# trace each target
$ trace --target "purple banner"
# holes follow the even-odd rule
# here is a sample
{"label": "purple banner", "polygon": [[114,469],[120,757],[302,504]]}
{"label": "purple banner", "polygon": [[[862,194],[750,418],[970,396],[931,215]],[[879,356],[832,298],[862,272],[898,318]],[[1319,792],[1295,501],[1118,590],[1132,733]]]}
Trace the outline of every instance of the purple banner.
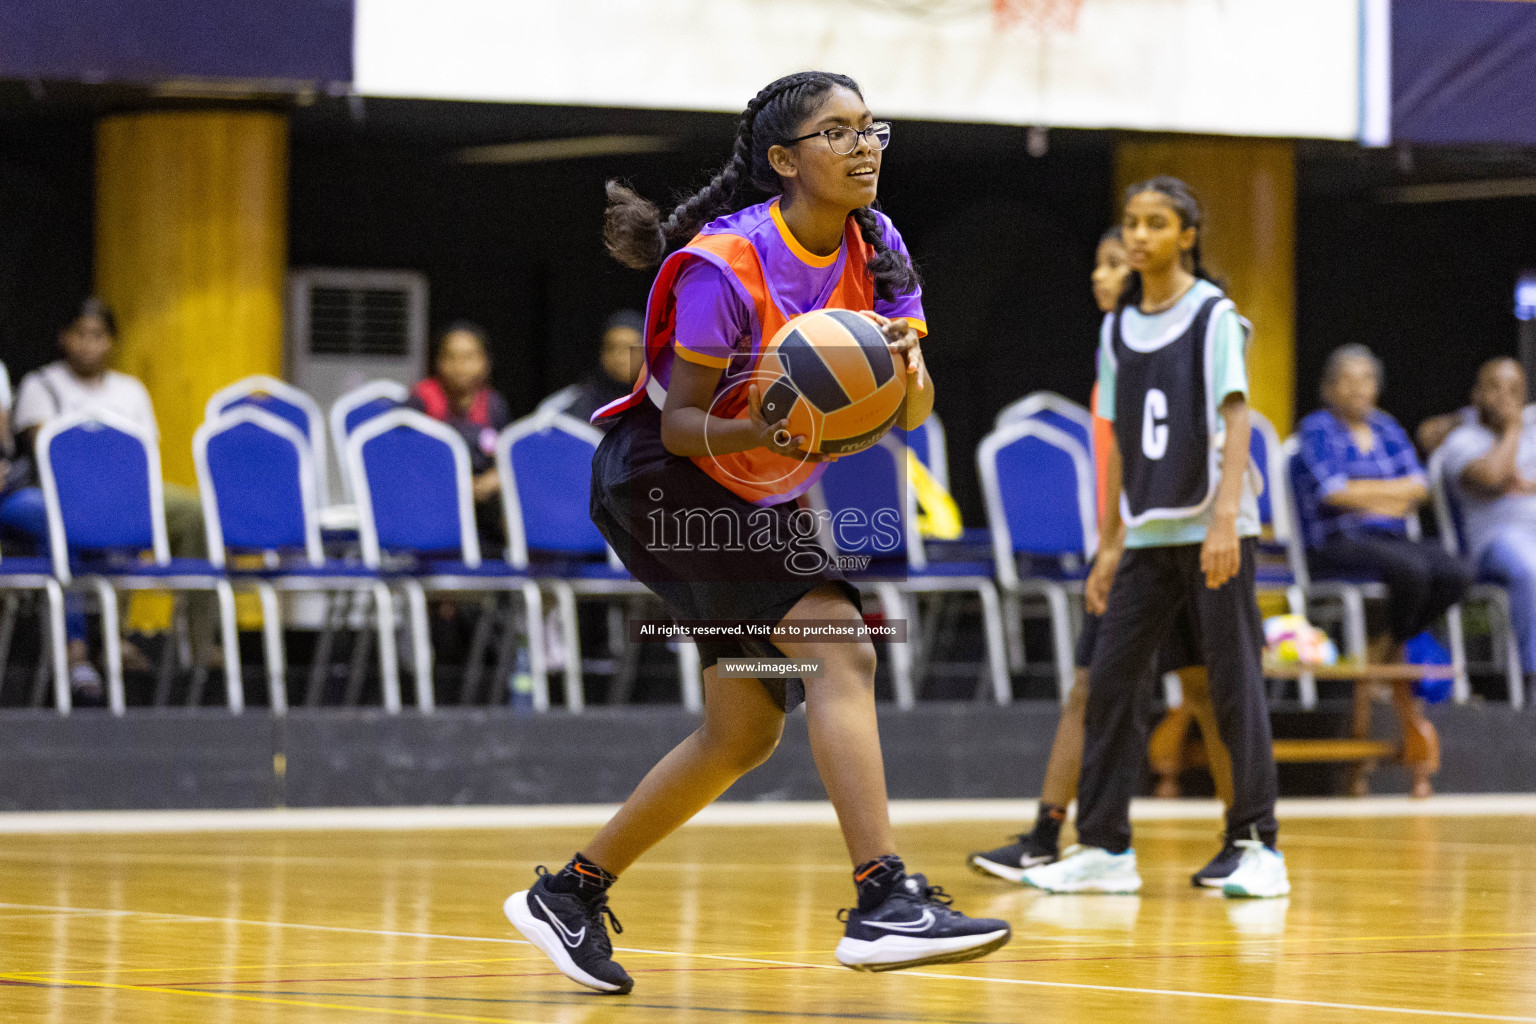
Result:
{"label": "purple banner", "polygon": [[151,82],[175,78],[286,79],[327,83],[352,81],[353,0],[45,0],[0,0],[0,77],[108,81]]}
{"label": "purple banner", "polygon": [[1507,0],[1392,0],[1392,139],[1415,143],[1536,145],[1536,3]]}

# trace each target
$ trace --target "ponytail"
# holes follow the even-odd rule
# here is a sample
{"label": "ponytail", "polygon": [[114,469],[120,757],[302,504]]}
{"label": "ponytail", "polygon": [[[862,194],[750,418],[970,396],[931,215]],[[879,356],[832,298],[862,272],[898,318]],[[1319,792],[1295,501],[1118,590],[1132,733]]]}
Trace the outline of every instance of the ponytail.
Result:
{"label": "ponytail", "polygon": [[[847,76],[815,71],[786,75],[765,87],[748,103],[739,120],[731,157],[707,185],[678,204],[664,219],[656,205],[617,180],[607,181],[604,244],[611,255],[624,266],[642,270],[657,266],[671,249],[687,241],[713,219],[744,207],[741,194],[748,185],[770,195],[781,193],[783,186],[768,160],[768,150],[795,137],[800,124],[814,111],[816,102],[835,86],[862,94],[856,82]],[[920,277],[910,261],[886,244],[873,210],[867,206],[852,212],[864,241],[875,249],[876,256],[868,265],[878,295],[887,301],[920,287]]]}

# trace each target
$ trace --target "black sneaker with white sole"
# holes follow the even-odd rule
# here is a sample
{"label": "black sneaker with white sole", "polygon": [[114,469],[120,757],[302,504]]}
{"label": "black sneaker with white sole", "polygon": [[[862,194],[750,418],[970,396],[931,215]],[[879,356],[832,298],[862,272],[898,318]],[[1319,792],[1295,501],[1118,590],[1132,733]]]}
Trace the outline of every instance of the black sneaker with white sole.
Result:
{"label": "black sneaker with white sole", "polygon": [[592,899],[583,899],[571,894],[552,892],[548,886],[549,873],[542,865],[536,869],[540,876],[531,889],[514,893],[504,901],[504,913],[512,925],[551,960],[560,971],[575,982],[600,992],[612,994],[628,994],[634,981],[612,957],[612,948],[604,920],[604,914],[612,922],[615,933],[622,933],[622,927],[607,905],[606,893]]}
{"label": "black sneaker with white sole", "polygon": [[1206,865],[1191,876],[1191,882],[1194,887],[1221,889],[1230,875],[1236,870],[1242,857],[1243,851],[1234,841],[1226,840],[1220,852]]}
{"label": "black sneaker with white sole", "polygon": [[846,923],[845,935],[836,948],[835,957],[844,965],[860,971],[887,971],[924,965],[960,962],[980,957],[1006,944],[1012,935],[1009,923],[999,919],[973,919],[951,908],[951,898],[938,887],[929,886],[924,875],[907,875],[878,907],[865,913],[851,908],[839,912],[839,919]]}
{"label": "black sneaker with white sole", "polygon": [[1055,862],[1059,857],[1058,847],[1032,832],[1019,835],[1016,842],[989,851],[971,854],[968,858],[968,865],[977,873],[996,877],[1013,882],[1020,882],[1024,871],[1030,868]]}

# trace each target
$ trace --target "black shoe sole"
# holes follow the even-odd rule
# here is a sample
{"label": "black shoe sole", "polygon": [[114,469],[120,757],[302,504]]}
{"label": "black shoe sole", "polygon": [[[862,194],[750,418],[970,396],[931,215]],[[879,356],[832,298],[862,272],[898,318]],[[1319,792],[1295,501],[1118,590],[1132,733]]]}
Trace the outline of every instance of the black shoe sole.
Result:
{"label": "black shoe sole", "polygon": [[977,946],[904,962],[854,965],[845,965],[854,970],[865,972],[884,972],[924,966],[965,962],[984,956],[1006,945],[1012,939],[1011,929],[990,942]]}

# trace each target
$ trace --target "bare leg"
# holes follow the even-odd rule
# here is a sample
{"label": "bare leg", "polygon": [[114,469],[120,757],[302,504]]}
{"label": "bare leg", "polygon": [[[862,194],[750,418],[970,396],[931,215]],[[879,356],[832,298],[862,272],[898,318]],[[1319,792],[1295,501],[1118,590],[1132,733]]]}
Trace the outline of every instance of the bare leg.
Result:
{"label": "bare leg", "polygon": [[1206,669],[1202,666],[1190,666],[1178,671],[1185,703],[1199,726],[1217,796],[1225,805],[1230,806],[1233,798],[1232,768],[1229,754],[1220,739],[1218,726],[1210,696]]}
{"label": "bare leg", "polygon": [[583,849],[583,855],[612,874],[620,874],[647,850],[681,826],[728,789],[740,777],[766,760],[775,748],[782,731],[784,714],[759,681],[751,679],[719,680],[715,666],[702,672],[706,695],[704,723],[653,767],[622,807]]}
{"label": "bare leg", "polygon": [[1088,690],[1088,669],[1076,668],[1073,686],[1062,710],[1053,742],[1042,788],[1041,802],[1065,808],[1075,799],[1083,752],[1086,708]]}
{"label": "bare leg", "polygon": [[[790,658],[823,658],[825,675],[806,680],[806,710],[811,747],[821,779],[837,814],[851,861],[856,866],[897,851],[890,821],[874,694],[875,651],[871,643],[780,643],[776,645]],[[785,618],[858,621],[859,614],[842,590],[830,583],[804,596]]]}

